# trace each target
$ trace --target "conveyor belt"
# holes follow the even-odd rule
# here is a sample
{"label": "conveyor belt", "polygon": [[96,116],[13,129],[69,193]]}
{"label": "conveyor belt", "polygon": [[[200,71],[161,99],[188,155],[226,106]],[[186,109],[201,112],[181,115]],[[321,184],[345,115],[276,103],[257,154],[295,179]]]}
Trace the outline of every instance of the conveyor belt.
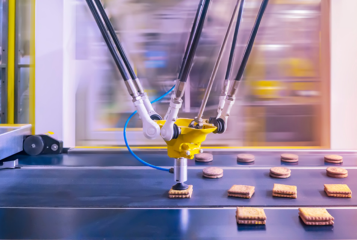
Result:
{"label": "conveyor belt", "polygon": [[[357,166],[357,153],[339,152],[334,152],[332,153],[342,155],[345,161],[341,164],[324,163],[323,156],[332,152],[298,152],[299,158],[298,164],[284,163],[280,162],[280,154],[284,152],[248,152],[255,155],[256,159],[254,164],[241,163],[237,163],[236,155],[242,152],[235,151],[237,152],[213,152],[214,156],[214,161],[209,163],[198,163],[193,160],[188,161],[188,166],[228,166],[267,167],[283,165],[284,166],[298,166],[317,167],[337,165],[346,166]],[[14,156],[19,159],[19,164],[24,166],[26,165],[75,166],[144,166],[136,160],[127,152],[118,152],[116,153],[76,153],[57,155],[43,155],[33,157],[21,154]],[[149,163],[159,166],[173,166],[174,162],[175,161],[167,156],[167,151],[136,151],[137,155]]]}
{"label": "conveyor belt", "polygon": [[[244,151],[234,152],[214,152],[214,162],[206,164],[189,160],[188,183],[195,185],[192,199],[168,199],[167,192],[174,183],[172,174],[144,167],[126,152],[106,153],[74,153],[58,155],[47,155],[32,157],[19,154],[11,158],[18,158],[22,169],[0,171],[0,219],[3,223],[0,228],[0,238],[13,239],[47,239],[51,238],[86,239],[251,239],[357,239],[357,233],[354,226],[357,219],[357,198],[328,198],[323,190],[323,183],[347,183],[353,192],[357,192],[357,154],[353,152],[298,152],[300,159],[298,165],[281,163],[280,154],[287,151],[266,151],[248,152],[257,156],[254,165],[236,163],[236,154]],[[335,226],[306,226],[299,220],[297,206],[333,207],[327,210],[335,217]],[[255,206],[264,208],[268,219],[266,226],[257,226],[237,225],[235,219],[235,206]],[[334,164],[325,164],[322,157],[327,154],[340,154],[344,159],[342,166],[348,168],[349,176],[343,180],[326,177],[326,167]],[[174,159],[167,158],[166,151],[137,151],[138,155],[147,161],[156,165],[171,167]],[[271,197],[274,182],[298,186],[298,199],[276,198]],[[251,199],[228,198],[227,191],[234,184],[244,184],[256,186],[256,192]],[[274,179],[269,177],[269,167],[287,165],[293,170],[289,179]],[[221,166],[224,170],[224,177],[220,179],[206,179],[201,177],[202,168],[207,166]]]}
{"label": "conveyor belt", "polygon": [[[351,188],[352,192],[357,192],[357,169],[349,169],[349,178],[337,179],[327,177],[324,169],[293,169],[290,179],[274,179],[269,177],[269,169],[225,169],[223,179],[208,179],[202,178],[200,169],[188,169],[188,183],[194,186],[192,199],[171,199],[167,198],[167,192],[174,183],[172,174],[160,171],[148,169],[133,170],[89,169],[63,168],[61,169],[32,169],[2,170],[0,176],[0,207],[126,207],[141,208],[174,207],[214,207],[259,206],[273,207],[280,206],[357,206],[357,198],[330,198],[325,195],[323,184],[328,183],[345,183]],[[252,185],[256,187],[256,192],[251,199],[227,198],[227,190],[234,184]],[[271,197],[274,183],[279,183],[298,186],[298,199],[276,198]]]}
{"label": "conveyor belt", "polygon": [[335,226],[305,226],[299,218],[297,209],[265,209],[267,220],[266,226],[259,226],[237,225],[235,219],[235,209],[157,209],[153,210],[137,209],[124,210],[114,209],[0,209],[0,239],[7,239],[124,239],[165,239],[169,240],[178,239],[256,239],[272,240],[283,239],[357,239],[357,232],[354,227],[357,220],[357,209],[327,209],[335,219]]}

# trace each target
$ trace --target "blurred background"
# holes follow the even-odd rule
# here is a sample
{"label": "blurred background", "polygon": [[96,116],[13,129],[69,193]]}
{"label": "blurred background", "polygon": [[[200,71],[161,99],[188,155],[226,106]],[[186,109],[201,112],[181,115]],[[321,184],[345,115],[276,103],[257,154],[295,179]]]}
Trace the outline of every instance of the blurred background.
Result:
{"label": "blurred background", "polygon": [[[209,135],[204,145],[227,146],[321,146],[323,133],[322,124],[323,97],[330,93],[324,91],[324,86],[329,84],[328,79],[321,78],[321,4],[322,0],[270,0],[257,37],[228,125],[228,131],[224,134]],[[199,0],[102,0],[103,4],[131,62],[150,98],[154,100],[172,87],[177,76]],[[124,124],[129,115],[135,110],[118,71],[85,1],[86,0],[69,0],[72,7],[75,42],[72,66],[74,77],[78,85],[76,95],[76,146],[109,145],[124,145],[122,134]],[[186,90],[182,108],[179,114],[179,118],[194,118],[197,114],[210,76],[231,17],[236,0],[212,0],[189,79],[189,86]],[[21,0],[18,5],[20,15],[17,21],[19,40],[18,58],[19,78],[23,79],[18,86],[17,96],[19,107],[19,122],[28,122],[28,71],[29,47],[30,11],[29,0]],[[231,76],[236,75],[252,27],[262,0],[246,0],[241,26],[236,47],[234,68]],[[226,68],[231,40],[231,35],[203,117],[208,118],[215,115],[220,91]],[[128,138],[130,145],[164,145],[164,140],[146,140],[142,134],[140,120],[136,115],[129,124]],[[168,107],[169,97],[154,105],[158,113],[164,116]]]}
{"label": "blurred background", "polygon": [[[322,103],[320,85],[324,83],[320,77],[320,0],[271,0],[260,28],[228,126],[229,131],[221,135],[209,135],[206,144],[231,146],[319,146],[319,109]],[[139,0],[106,0],[102,2],[129,57],[151,100],[165,93],[174,84],[179,68],[199,1],[187,0]],[[128,116],[135,110],[129,96],[85,1],[75,1],[76,47],[75,61],[79,63],[76,67],[80,83],[77,98],[77,130],[78,145],[123,144],[120,133]],[[194,118],[197,114],[201,101],[215,62],[235,4],[236,0],[219,0],[211,3],[200,41],[179,118]],[[242,23],[237,42],[233,76],[235,76],[261,1],[257,0],[246,0]],[[226,68],[229,52],[228,48],[223,58],[204,116],[208,118],[215,115],[220,91]],[[140,131],[141,121],[137,116],[130,123],[130,144],[137,145],[156,144],[164,142],[146,140]],[[165,115],[168,105],[168,98],[154,105],[159,114]]]}

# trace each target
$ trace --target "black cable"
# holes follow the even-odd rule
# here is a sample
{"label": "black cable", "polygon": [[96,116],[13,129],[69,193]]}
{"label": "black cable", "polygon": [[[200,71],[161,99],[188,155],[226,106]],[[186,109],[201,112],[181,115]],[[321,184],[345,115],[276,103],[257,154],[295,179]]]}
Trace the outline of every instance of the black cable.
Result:
{"label": "black cable", "polygon": [[253,46],[254,44],[255,38],[257,34],[259,27],[261,21],[268,3],[270,1],[268,0],[263,0],[260,8],[254,25],[252,30],[250,38],[243,57],[242,60],[242,61],[235,79],[236,81],[240,81],[242,77],[250,54]]}
{"label": "black cable", "polygon": [[201,14],[203,6],[205,0],[200,0],[200,2],[197,9],[193,24],[191,30],[190,35],[188,41],[186,45],[184,56],[179,71],[178,79],[180,79],[181,78],[184,67],[187,61],[187,56],[190,50],[192,45],[192,41],[193,37],[196,32],[197,26],[197,21],[199,17]]}
{"label": "black cable", "polygon": [[101,0],[94,0],[95,3],[101,15],[101,16],[105,23],[108,30],[115,45],[118,50],[123,61],[132,79],[136,79],[137,77],[128,59],[120,42],[110,21],[100,1]]}
{"label": "black cable", "polygon": [[192,41],[192,45],[190,49],[189,50],[186,63],[183,68],[181,77],[179,80],[182,82],[186,82],[193,64],[193,61],[196,51],[200,38],[203,28],[206,16],[210,2],[210,0],[206,0],[203,7],[202,12],[197,25],[197,29],[193,37]]}
{"label": "black cable", "polygon": [[228,80],[229,80],[231,74],[233,61],[234,61],[234,55],[236,46],[237,38],[239,30],[242,17],[243,13],[244,4],[245,0],[241,0],[236,23],[235,31],[233,36],[231,48],[230,52],[229,59],[226,72],[225,79]]}
{"label": "black cable", "polygon": [[122,76],[125,81],[129,80],[130,78],[123,64],[116,51],[105,27],[99,16],[98,12],[97,12],[93,3],[92,0],[86,0],[86,1],[95,20],[105,41],[114,60]]}

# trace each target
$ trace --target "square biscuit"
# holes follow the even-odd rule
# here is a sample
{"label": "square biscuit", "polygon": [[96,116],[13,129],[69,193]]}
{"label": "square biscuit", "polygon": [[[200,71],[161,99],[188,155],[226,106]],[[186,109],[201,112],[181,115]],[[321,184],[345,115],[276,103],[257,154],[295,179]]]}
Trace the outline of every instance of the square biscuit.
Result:
{"label": "square biscuit", "polygon": [[292,198],[296,199],[297,198],[297,194],[283,194],[275,193],[273,192],[272,196],[275,197],[281,197],[288,198]]}
{"label": "square biscuit", "polygon": [[237,207],[237,212],[236,210],[237,217],[238,219],[243,220],[266,220],[266,216],[264,211],[265,210],[260,208],[244,207]]}
{"label": "square biscuit", "polygon": [[191,198],[191,194],[186,194],[188,195],[169,195],[169,198]]}
{"label": "square biscuit", "polygon": [[303,222],[307,225],[333,225],[334,223],[334,221],[332,220],[328,220],[324,221],[320,220],[309,220],[311,221],[306,220],[302,214],[300,213],[299,212],[299,216]]}
{"label": "square biscuit", "polygon": [[255,192],[255,188],[254,186],[238,185],[233,185],[228,191],[228,193],[235,194],[241,194],[250,195]]}
{"label": "square biscuit", "polygon": [[327,195],[327,196],[331,197],[344,198],[352,198],[352,194],[335,194],[329,193],[325,191]]}
{"label": "square biscuit", "polygon": [[191,198],[193,190],[193,185],[189,185],[188,189],[184,190],[174,190],[171,188],[169,192],[169,198]]}
{"label": "square biscuit", "polygon": [[352,192],[350,193],[332,193],[328,192],[328,191],[325,187],[324,189],[325,193],[329,196],[335,196],[333,195],[340,196],[342,197],[343,196],[352,196]]}
{"label": "square biscuit", "polygon": [[193,189],[193,185],[189,185],[188,188],[189,189],[183,190],[175,190],[171,188],[169,191],[169,195],[187,195],[191,193],[192,193]]}
{"label": "square biscuit", "polygon": [[328,225],[333,225],[334,223],[334,221],[333,220],[325,221],[308,221],[305,219],[300,215],[301,220],[305,223],[303,224],[310,225],[314,225],[316,226],[321,225],[319,226]]}
{"label": "square biscuit", "polygon": [[293,195],[291,194],[296,194],[297,192],[297,187],[295,186],[279,184],[274,184],[273,191],[273,193],[290,194]]}
{"label": "square biscuit", "polygon": [[318,220],[323,221],[334,220],[334,217],[331,216],[325,208],[299,208],[299,214],[301,214],[307,221]]}
{"label": "square biscuit", "polygon": [[324,186],[327,192],[331,194],[350,194],[352,193],[349,187],[345,184],[324,184]]}
{"label": "square biscuit", "polygon": [[251,198],[253,194],[251,195],[242,194],[238,194],[228,193],[229,198],[230,197],[243,198],[250,199]]}
{"label": "square biscuit", "polygon": [[302,216],[304,215],[299,212],[299,214],[300,218],[301,218],[308,222],[329,222],[333,220],[325,220],[327,221],[319,220],[308,220],[304,218],[306,217]]}
{"label": "square biscuit", "polygon": [[243,224],[256,225],[264,225],[266,224],[266,220],[262,221],[252,220],[241,220],[237,219],[237,223],[239,224]]}

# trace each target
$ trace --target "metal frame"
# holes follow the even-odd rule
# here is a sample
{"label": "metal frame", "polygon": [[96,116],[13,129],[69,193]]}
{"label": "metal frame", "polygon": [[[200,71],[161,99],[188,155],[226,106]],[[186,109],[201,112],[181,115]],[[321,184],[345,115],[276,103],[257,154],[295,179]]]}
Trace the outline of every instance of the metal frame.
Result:
{"label": "metal frame", "polygon": [[[324,153],[324,152],[329,153],[347,153],[356,154],[356,150],[337,150],[325,149],[318,147],[284,147],[284,146],[276,148],[277,147],[246,147],[202,147],[203,151],[216,152],[235,152],[233,153],[242,152],[267,152],[280,153],[288,151],[288,152],[292,152]],[[79,146],[77,147],[67,149],[69,154],[96,153],[110,153],[123,152],[127,152],[127,147],[83,147]],[[137,152],[147,152],[166,153],[168,149],[164,146],[160,147],[135,147],[135,146],[131,148]]]}
{"label": "metal frame", "polygon": [[325,148],[331,148],[331,96],[330,88],[331,84],[331,39],[330,37],[331,25],[330,21],[331,17],[331,0],[325,0],[321,2],[321,37],[320,54],[321,52],[320,61],[320,73],[321,83],[323,82],[325,84],[320,84],[321,98],[321,102],[327,103],[329,104],[321,104],[319,111],[321,111],[316,120],[316,125],[320,124],[317,134],[320,145]]}
{"label": "metal frame", "polygon": [[[15,61],[14,66],[15,64],[15,70],[14,77],[15,81],[14,88],[14,122],[17,123],[19,122],[20,105],[19,98],[19,84],[21,80],[20,79],[20,69],[23,68],[30,68],[30,64],[20,64],[19,61],[20,42],[19,33],[19,26],[20,22],[19,19],[18,14],[16,15],[15,24],[15,30],[16,34],[15,45],[15,58],[14,56]],[[16,13],[19,13],[20,13],[20,2],[16,0]],[[32,4],[29,0],[29,6],[32,7],[31,4]]]}
{"label": "metal frame", "polygon": [[3,30],[3,38],[1,39],[2,43],[2,64],[0,64],[1,72],[1,82],[0,80],[1,88],[1,108],[0,119],[1,123],[6,123],[7,121],[8,114],[7,107],[7,100],[8,96],[7,89],[8,85],[7,84],[7,75],[8,49],[8,1],[3,1],[3,19],[1,19],[3,27],[2,32]]}
{"label": "metal frame", "polygon": [[[14,122],[17,123],[19,119],[18,120],[19,114],[19,103],[18,98],[19,93],[18,93],[20,77],[19,61],[19,33],[19,18],[16,14],[15,23],[15,31],[16,35],[15,42],[15,50],[14,55],[15,53],[14,60],[15,60],[14,67],[15,71],[14,72],[14,109]],[[16,13],[19,13],[19,1],[16,1],[15,5]]]}
{"label": "metal frame", "polygon": [[35,12],[36,0],[31,0],[31,26],[30,47],[30,62],[31,66],[30,70],[29,89],[29,122],[32,126],[32,134],[35,134],[35,74],[36,70],[35,65],[35,45],[36,47],[35,40],[35,28],[36,24],[35,19]]}
{"label": "metal frame", "polygon": [[23,142],[24,136],[30,135],[31,131],[31,125],[27,124],[5,124],[1,125],[0,123],[0,143],[2,147],[2,151],[0,153],[0,160],[11,156],[23,150]]}
{"label": "metal frame", "polygon": [[8,57],[7,62],[7,123],[14,124],[14,115],[15,107],[14,102],[15,72],[15,56],[14,51],[15,53],[16,30],[16,0],[8,1],[8,36],[7,49],[8,49],[7,53]]}

